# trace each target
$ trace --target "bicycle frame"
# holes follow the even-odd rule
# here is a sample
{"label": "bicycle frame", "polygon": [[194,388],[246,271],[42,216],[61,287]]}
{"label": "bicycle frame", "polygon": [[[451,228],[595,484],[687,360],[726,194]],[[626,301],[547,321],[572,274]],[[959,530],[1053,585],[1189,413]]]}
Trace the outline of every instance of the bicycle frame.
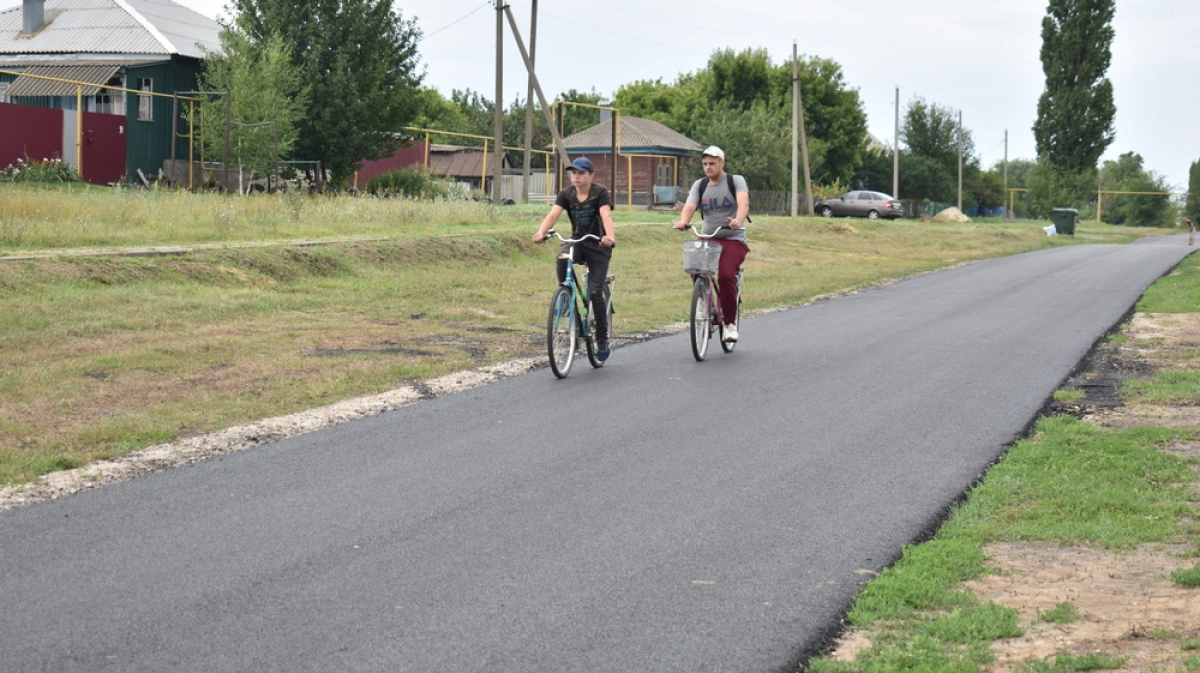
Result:
{"label": "bicycle frame", "polygon": [[598,240],[595,236],[590,234],[578,239],[567,239],[551,228],[547,233],[547,237],[552,235],[571,246],[565,254],[567,261],[565,279],[559,284],[569,288],[574,299],[571,303],[572,317],[576,322],[581,334],[587,334],[588,319],[590,319],[589,304],[585,289],[588,281],[588,276],[586,272],[582,284],[577,282],[574,270],[574,248],[576,243],[592,238]]}

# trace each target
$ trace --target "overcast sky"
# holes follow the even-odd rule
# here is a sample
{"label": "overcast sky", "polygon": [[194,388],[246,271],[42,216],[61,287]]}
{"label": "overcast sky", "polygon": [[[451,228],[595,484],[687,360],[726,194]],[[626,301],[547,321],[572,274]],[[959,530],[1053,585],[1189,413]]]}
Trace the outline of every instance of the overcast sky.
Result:
{"label": "overcast sky", "polygon": [[[913,95],[962,112],[985,168],[1004,158],[1004,132],[1008,130],[1010,158],[1035,158],[1035,145],[1031,128],[1044,81],[1039,58],[1041,21],[1047,0],[858,0],[850,10],[842,3],[783,0],[539,0],[537,47],[538,76],[548,97],[573,88],[611,96],[620,85],[639,80],[673,81],[681,73],[699,70],[716,48],[766,48],[777,64],[790,59],[794,41],[800,53],[833,59],[842,65],[847,85],[859,91],[872,133],[889,144],[894,137],[894,97],[899,86],[902,111]],[[1176,188],[1186,188],[1188,166],[1200,157],[1200,0],[1120,0],[1117,5],[1112,65],[1109,71],[1117,99],[1116,138],[1104,158],[1134,150],[1145,158],[1147,168],[1167,177]],[[491,2],[483,0],[396,0],[404,18],[415,17],[424,35],[420,50],[427,83],[448,95],[452,89],[473,89],[492,99],[495,94],[495,11]],[[526,81],[520,56],[505,26],[504,105],[525,94]],[[221,14],[226,0],[175,0],[214,19]],[[531,0],[509,0],[524,39],[528,40]],[[19,4],[13,0],[0,0],[0,7]]]}

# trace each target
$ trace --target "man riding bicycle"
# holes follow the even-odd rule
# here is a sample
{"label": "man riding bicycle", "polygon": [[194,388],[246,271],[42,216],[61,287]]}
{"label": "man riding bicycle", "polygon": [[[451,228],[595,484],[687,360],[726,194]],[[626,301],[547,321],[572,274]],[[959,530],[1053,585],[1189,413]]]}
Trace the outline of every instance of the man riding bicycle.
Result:
{"label": "man riding bicycle", "polygon": [[749,205],[749,192],[744,176],[727,174],[725,170],[725,154],[718,146],[709,146],[702,154],[702,164],[705,175],[693,184],[679,220],[673,226],[680,230],[685,229],[696,211],[700,209],[703,222],[702,234],[716,236],[712,238],[722,246],[718,270],[719,300],[725,323],[724,338],[725,342],[736,342],[738,338],[737,328],[738,290],[734,281],[749,250],[744,227],[748,219]]}
{"label": "man riding bicycle", "polygon": [[[611,218],[612,202],[607,189],[602,185],[593,183],[595,170],[593,162],[585,157],[576,158],[566,169],[571,173],[572,184],[560,192],[554,205],[532,238],[535,243],[543,243],[562,212],[566,211],[572,224],[572,238],[577,239],[592,233],[599,238],[599,242],[588,240],[575,245],[575,262],[588,264],[588,291],[593,306],[596,331],[598,336],[597,359],[606,360],[611,352],[608,341],[607,306],[604,294],[604,287],[615,239],[613,223]],[[563,244],[558,259],[557,272],[559,283],[565,282],[570,244]]]}

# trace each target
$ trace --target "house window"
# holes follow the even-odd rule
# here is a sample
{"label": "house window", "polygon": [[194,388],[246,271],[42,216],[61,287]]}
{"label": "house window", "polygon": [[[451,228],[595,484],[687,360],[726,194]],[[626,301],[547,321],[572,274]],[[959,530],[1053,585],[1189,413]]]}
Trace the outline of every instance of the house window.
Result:
{"label": "house window", "polygon": [[[93,97],[84,101],[85,105],[84,110],[105,114],[123,114],[125,94],[106,87],[120,88],[124,86],[124,82],[120,75],[115,75]],[[73,109],[74,97],[65,97],[69,109]]]}
{"label": "house window", "polygon": [[659,163],[657,166],[657,171],[655,184],[659,186],[669,186],[673,185],[672,165],[668,163]]}
{"label": "house window", "polygon": [[[153,121],[153,96],[140,94],[138,96],[138,121]],[[153,80],[150,78],[137,78],[137,91],[149,92],[153,90]]]}

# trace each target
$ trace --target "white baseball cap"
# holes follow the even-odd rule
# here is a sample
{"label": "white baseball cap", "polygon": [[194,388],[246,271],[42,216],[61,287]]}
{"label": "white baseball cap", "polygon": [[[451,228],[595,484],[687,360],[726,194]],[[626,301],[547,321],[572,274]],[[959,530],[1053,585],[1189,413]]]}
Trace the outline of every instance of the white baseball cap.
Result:
{"label": "white baseball cap", "polygon": [[719,158],[725,161],[725,155],[722,149],[714,145],[710,146],[702,152],[702,156],[711,156]]}

